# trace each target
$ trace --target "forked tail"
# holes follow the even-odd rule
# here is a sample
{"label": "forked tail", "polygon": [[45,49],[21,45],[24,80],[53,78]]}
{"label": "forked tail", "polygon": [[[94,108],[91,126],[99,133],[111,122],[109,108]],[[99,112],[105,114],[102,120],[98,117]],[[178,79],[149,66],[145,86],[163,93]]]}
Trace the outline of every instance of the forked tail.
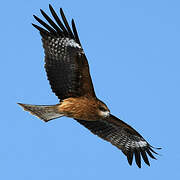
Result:
{"label": "forked tail", "polygon": [[43,120],[46,122],[63,116],[64,115],[60,113],[57,108],[57,105],[32,105],[28,104],[16,103],[18,104],[25,110],[29,112],[33,115],[34,115]]}

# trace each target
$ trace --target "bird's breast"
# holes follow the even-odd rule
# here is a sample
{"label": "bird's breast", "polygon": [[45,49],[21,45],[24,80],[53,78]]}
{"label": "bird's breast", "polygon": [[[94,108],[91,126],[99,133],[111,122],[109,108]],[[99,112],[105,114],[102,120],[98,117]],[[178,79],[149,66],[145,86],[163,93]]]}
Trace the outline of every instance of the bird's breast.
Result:
{"label": "bird's breast", "polygon": [[99,118],[97,111],[97,103],[95,99],[91,99],[83,97],[79,97],[81,98],[68,98],[62,101],[58,107],[59,112],[63,113],[65,116],[82,120],[92,121],[100,119]]}

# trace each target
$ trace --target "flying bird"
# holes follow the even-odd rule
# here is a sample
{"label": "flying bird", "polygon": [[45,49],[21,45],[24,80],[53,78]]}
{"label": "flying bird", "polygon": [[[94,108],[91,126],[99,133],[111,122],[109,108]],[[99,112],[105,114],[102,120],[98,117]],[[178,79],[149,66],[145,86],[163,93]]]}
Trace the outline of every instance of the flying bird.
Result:
{"label": "flying bird", "polygon": [[121,150],[127,158],[129,164],[131,165],[134,157],[138,167],[141,168],[141,159],[143,159],[146,164],[150,166],[148,156],[154,159],[156,159],[153,153],[157,154],[154,149],[137,131],[127,124],[110,113],[110,111],[106,104],[97,98],[94,89],[91,77],[90,75],[88,62],[80,41],[76,28],[74,20],[72,18],[72,28],[70,27],[61,7],[60,10],[61,20],[51,5],[48,5],[54,21],[42,10],[40,10],[47,23],[34,15],[34,17],[42,26],[32,24],[40,33],[42,40],[45,56],[45,68],[52,90],[60,100],[59,104],[53,105],[34,105],[18,103],[21,106],[27,111],[46,122],[60,117],[65,116],[75,119],[79,123],[101,138],[109,142]]}

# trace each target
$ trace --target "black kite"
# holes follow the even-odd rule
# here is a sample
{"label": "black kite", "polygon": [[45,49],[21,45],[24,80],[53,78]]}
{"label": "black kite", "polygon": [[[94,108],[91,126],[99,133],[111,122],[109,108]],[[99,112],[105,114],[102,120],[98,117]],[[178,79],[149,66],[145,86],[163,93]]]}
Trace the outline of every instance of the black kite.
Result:
{"label": "black kite", "polygon": [[135,161],[139,168],[141,167],[141,157],[147,165],[150,165],[147,154],[154,159],[156,159],[152,153],[158,154],[153,149],[153,148],[139,133],[130,126],[111,114],[106,104],[99,100],[96,96],[89,71],[89,67],[88,62],[81,45],[75,25],[74,20],[72,20],[72,30],[70,27],[61,8],[60,11],[62,22],[54,10],[51,5],[48,5],[55,22],[41,9],[41,13],[47,21],[49,25],[35,15],[34,17],[44,28],[34,24],[32,24],[35,28],[39,30],[42,39],[45,55],[45,67],[50,84],[53,92],[56,94],[60,101],[60,103],[56,105],[31,105],[18,103],[26,110],[30,112],[46,122],[59,117],[64,116],[73,118],[78,122],[90,130],[94,134],[111,143],[121,150],[125,154],[130,165],[132,164],[133,156],[135,156]]}

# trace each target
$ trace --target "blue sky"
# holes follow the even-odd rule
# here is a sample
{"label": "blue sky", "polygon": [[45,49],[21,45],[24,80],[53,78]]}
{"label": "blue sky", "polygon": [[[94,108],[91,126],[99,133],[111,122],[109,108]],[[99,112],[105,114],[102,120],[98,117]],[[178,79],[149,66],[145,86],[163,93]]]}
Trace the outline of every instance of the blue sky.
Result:
{"label": "blue sky", "polygon": [[[129,179],[170,179],[179,177],[180,145],[179,141],[180,111],[180,80],[180,2],[173,0],[158,0],[145,1],[141,0],[93,1],[73,0],[50,1],[46,0],[40,1],[27,1],[23,0],[13,1],[2,1],[0,6],[1,28],[1,69],[0,73],[1,85],[1,118],[0,135],[1,139],[0,154],[0,179],[7,180],[36,180],[83,179]],[[151,159],[151,167],[147,167],[143,162],[141,170],[134,163],[131,168],[127,163],[126,158],[117,148],[95,136],[72,119],[66,117],[45,123],[21,109],[16,103],[19,102],[33,104],[55,104],[59,101],[51,91],[44,69],[44,56],[39,33],[30,24],[35,21],[31,15],[35,14],[41,17],[39,10],[41,8],[47,12],[49,2],[57,10],[62,7],[68,19],[74,18],[84,50],[88,58],[92,77],[97,96],[107,104],[112,113],[134,127],[152,145],[163,148],[157,161]]]}

